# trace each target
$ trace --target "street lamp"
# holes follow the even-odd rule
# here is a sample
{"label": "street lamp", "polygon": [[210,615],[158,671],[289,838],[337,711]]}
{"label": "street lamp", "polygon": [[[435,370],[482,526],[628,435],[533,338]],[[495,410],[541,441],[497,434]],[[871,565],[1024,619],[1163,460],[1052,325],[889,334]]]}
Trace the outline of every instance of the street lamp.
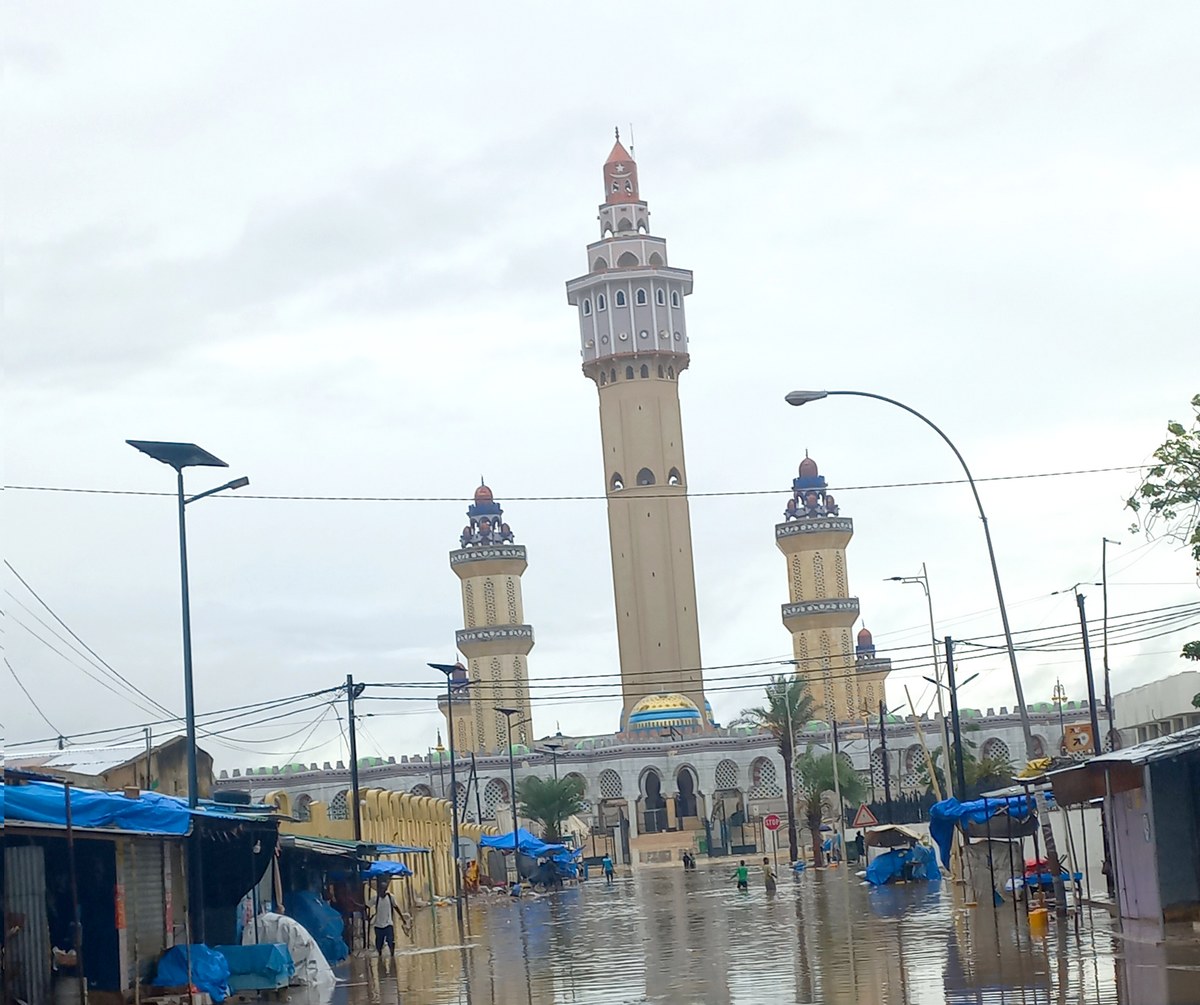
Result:
{"label": "street lamp", "polygon": [[454,689],[452,677],[455,672],[461,669],[460,665],[428,663],[428,667],[445,673],[447,688],[447,716],[450,762],[450,789],[452,808],[453,863],[455,878],[456,912],[457,921],[461,926],[463,917],[459,838],[459,816],[457,796],[453,708],[453,695]]}
{"label": "street lamp", "polygon": [[[521,709],[500,707],[494,709],[505,716],[509,752],[511,808],[513,819],[513,861],[516,880],[520,882],[519,863],[518,855],[519,849],[516,782],[515,784],[515,768],[513,744],[513,733],[514,725],[511,717],[520,713]],[[521,725],[532,720],[527,719],[519,721],[516,725]]]}
{"label": "street lamp", "polygon": [[[954,740],[954,749],[955,769],[959,800],[965,802],[967,789],[965,778],[965,769],[960,720],[958,706],[958,691],[978,677],[979,673],[973,674],[962,682],[955,682],[951,649],[947,638],[947,670],[948,682],[944,684],[929,677],[922,678],[939,689],[944,688],[950,692],[951,710],[951,718]],[[947,767],[947,777],[951,774]]]}
{"label": "street lamp", "polygon": [[[937,682],[941,682],[942,676],[930,590],[926,565],[923,561],[921,576],[898,576],[888,577],[887,581],[921,585],[927,600],[931,638],[931,644],[934,663],[934,672]],[[941,688],[937,687],[936,694],[941,736],[944,751],[949,755],[949,743],[947,733],[946,720]],[[954,795],[953,787],[948,784],[948,795]],[[915,707],[912,712],[916,714]]]}
{"label": "street lamp", "polygon": [[918,418],[935,431],[950,448],[959,462],[971,488],[983,526],[1005,638],[1026,748],[1026,756],[1030,761],[1035,756],[1033,736],[1027,708],[1025,703],[1007,611],[1002,591],[996,559],[987,518],[973,478],[965,460],[955,445],[945,433],[928,418],[911,407],[896,400],[870,392],[845,390],[829,391],[796,390],[786,394],[788,404],[798,406],[833,395],[865,397],[891,404]]}
{"label": "street lamp", "polygon": [[227,463],[192,443],[128,440],[128,444],[152,458],[168,465],[176,470],[179,532],[185,703],[185,719],[187,748],[188,808],[195,809],[198,803],[198,776],[193,681],[189,588],[187,558],[185,508],[187,504],[223,491],[243,488],[249,484],[248,477],[242,477],[189,497],[185,496],[183,473],[185,467],[201,466],[210,467],[228,467]]}
{"label": "street lamp", "polygon": [[553,773],[555,781],[559,780],[557,764],[557,760],[558,752],[566,747],[561,743],[543,743],[543,749],[551,753],[553,765]]}

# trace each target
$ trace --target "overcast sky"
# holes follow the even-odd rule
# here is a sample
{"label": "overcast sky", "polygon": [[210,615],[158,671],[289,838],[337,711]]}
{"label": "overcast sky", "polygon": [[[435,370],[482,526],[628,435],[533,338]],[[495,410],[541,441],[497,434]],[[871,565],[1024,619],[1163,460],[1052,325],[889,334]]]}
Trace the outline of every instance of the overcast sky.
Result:
{"label": "overcast sky", "polygon": [[[680,383],[692,491],[777,491],[692,501],[703,659],[712,668],[791,655],[778,606],[787,599],[786,572],[772,533],[806,448],[837,488],[957,478],[955,458],[925,426],[880,403],[839,398],[793,410],[782,399],[792,387],[863,388],[903,399],[944,427],[980,477],[1140,465],[1200,388],[1200,154],[1196,4],[891,4],[694,4],[522,5],[23,3],[8,8],[6,111],[6,484],[170,492],[173,474],[124,445],[125,438],[193,440],[230,462],[230,472],[190,472],[194,491],[244,473],[257,494],[449,497],[443,502],[315,502],[216,497],[189,509],[197,708],[206,711],[331,687],[344,680],[428,682],[425,661],[452,661],[462,605],[448,558],[481,473],[529,554],[524,610],[537,635],[530,671],[555,685],[534,692],[538,734],[616,728],[616,644],[604,502],[509,500],[603,492],[595,387],[580,374],[576,321],[562,284],[585,270],[614,124],[632,137],[654,230],[696,279],[688,310],[693,364]],[[160,703],[182,709],[175,509],[169,497],[5,492],[6,553],[13,566],[91,648]],[[1098,577],[1102,536],[1112,536],[1110,608],[1114,615],[1198,599],[1190,560],[1168,542],[1147,546],[1121,505],[1138,480],[1130,471],[982,484],[1015,631],[1072,622],[1074,598],[1050,593]],[[838,490],[842,513],[855,519],[849,579],[878,645],[908,659],[928,635],[921,589],[882,582],[928,563],[939,630],[965,637],[1000,631],[981,530],[966,486]],[[62,631],[6,569],[5,655],[55,728],[50,729],[6,675],[2,716],[9,743],[153,719],[82,674],[83,662],[32,616]],[[221,768],[345,757],[337,720],[306,702],[294,715],[207,742]],[[366,702],[362,754],[424,752],[441,721],[431,702]],[[1114,690],[1183,669],[1175,636],[1113,649]],[[1059,674],[1072,698],[1085,696],[1078,654],[1022,654],[1027,700],[1046,700]],[[711,699],[722,721],[760,697],[733,670],[713,670]],[[999,659],[963,695],[968,706],[1012,705],[1011,675]],[[563,686],[574,679],[612,684],[589,702]],[[892,704],[927,671],[917,668],[888,684]],[[1087,586],[1090,614],[1100,617],[1100,590]]]}

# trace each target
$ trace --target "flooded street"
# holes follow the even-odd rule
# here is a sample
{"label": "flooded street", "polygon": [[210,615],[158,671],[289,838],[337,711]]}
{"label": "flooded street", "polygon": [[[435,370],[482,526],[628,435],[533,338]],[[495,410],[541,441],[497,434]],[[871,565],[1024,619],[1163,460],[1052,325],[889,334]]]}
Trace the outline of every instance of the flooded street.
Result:
{"label": "flooded street", "polygon": [[870,889],[838,872],[818,872],[782,882],[772,898],[758,884],[738,894],[724,865],[687,873],[677,869],[646,869],[607,888],[598,880],[545,897],[513,903],[502,897],[472,903],[461,941],[451,908],[420,913],[413,942],[392,962],[358,954],[340,969],[336,1003],[474,1003],[773,1002],[868,1003],[872,1005],[937,1002],[1103,1003],[1180,1005],[1200,1002],[1200,950],[1191,938],[1158,946],[1123,939],[1104,910],[1094,909],[1076,931],[1031,941],[1024,917],[1015,920],[1012,907],[955,909],[950,883]]}

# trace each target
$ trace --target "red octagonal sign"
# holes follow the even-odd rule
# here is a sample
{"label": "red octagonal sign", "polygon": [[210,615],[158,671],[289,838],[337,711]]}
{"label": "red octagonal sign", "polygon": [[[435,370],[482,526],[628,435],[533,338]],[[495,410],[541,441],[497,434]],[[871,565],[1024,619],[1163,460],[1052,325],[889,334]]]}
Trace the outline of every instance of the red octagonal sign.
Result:
{"label": "red octagonal sign", "polygon": [[777,814],[772,813],[765,816],[763,820],[763,825],[766,830],[775,831],[779,829],[781,825],[781,817]]}

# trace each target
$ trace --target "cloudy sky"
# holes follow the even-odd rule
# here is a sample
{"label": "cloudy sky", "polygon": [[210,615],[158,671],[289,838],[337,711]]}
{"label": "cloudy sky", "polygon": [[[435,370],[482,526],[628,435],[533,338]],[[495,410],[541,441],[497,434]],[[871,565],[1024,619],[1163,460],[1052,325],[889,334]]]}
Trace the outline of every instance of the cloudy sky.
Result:
{"label": "cloudy sky", "polygon": [[[704,664],[715,667],[788,656],[785,567],[772,539],[797,462],[810,450],[855,522],[850,585],[880,646],[908,659],[928,635],[920,589],[882,582],[928,563],[940,632],[973,637],[1000,631],[979,523],[966,486],[858,488],[957,478],[955,459],[926,427],[881,403],[841,398],[792,410],[781,399],[793,387],[867,388],[922,409],[954,437],[979,478],[1141,465],[1200,387],[1200,140],[1196,128],[1198,7],[1192,3],[929,5],[900,12],[891,4],[653,5],[619,2],[587,11],[575,4],[18,4],[9,8],[6,71],[5,484],[156,492],[173,489],[172,473],[125,446],[125,438],[193,440],[217,454],[260,495],[430,497],[443,501],[353,502],[211,498],[189,509],[197,704],[203,712],[329,688],[345,680],[421,683],[426,660],[452,661],[462,607],[449,562],[470,493],[484,474],[530,557],[524,604],[538,641],[532,655],[538,734],[616,727],[616,643],[603,501],[524,501],[603,492],[595,389],[580,373],[577,329],[562,283],[584,271],[614,125],[633,132],[643,192],[676,263],[696,271],[688,312],[693,362],[681,385],[692,491],[764,493],[695,498],[692,512]],[[4,495],[7,559],[73,631],[123,676],[174,712],[182,708],[175,511],[169,497],[9,491]],[[1190,561],[1171,544],[1132,535],[1122,504],[1138,477],[1127,471],[981,484],[1016,631],[1071,623],[1074,600],[1051,592],[1098,578],[1102,536],[1124,541],[1109,557],[1113,615],[1197,600]],[[5,675],[3,721],[9,743],[158,719],[82,673],[108,679],[51,632],[70,638],[6,568],[4,654],[53,729]],[[226,767],[345,757],[338,719],[317,699],[206,742]],[[365,702],[363,754],[424,751],[440,721],[427,691],[408,689],[409,702]],[[1113,648],[1114,690],[1180,670],[1174,636]],[[1046,700],[1058,675],[1072,698],[1085,693],[1078,653],[1025,653],[1021,663],[1028,700]],[[711,697],[722,720],[756,699],[758,677],[716,669]],[[980,659],[967,705],[1012,704],[1007,663]],[[188,476],[195,491],[224,479],[203,469]],[[891,702],[924,671],[893,677]]]}

